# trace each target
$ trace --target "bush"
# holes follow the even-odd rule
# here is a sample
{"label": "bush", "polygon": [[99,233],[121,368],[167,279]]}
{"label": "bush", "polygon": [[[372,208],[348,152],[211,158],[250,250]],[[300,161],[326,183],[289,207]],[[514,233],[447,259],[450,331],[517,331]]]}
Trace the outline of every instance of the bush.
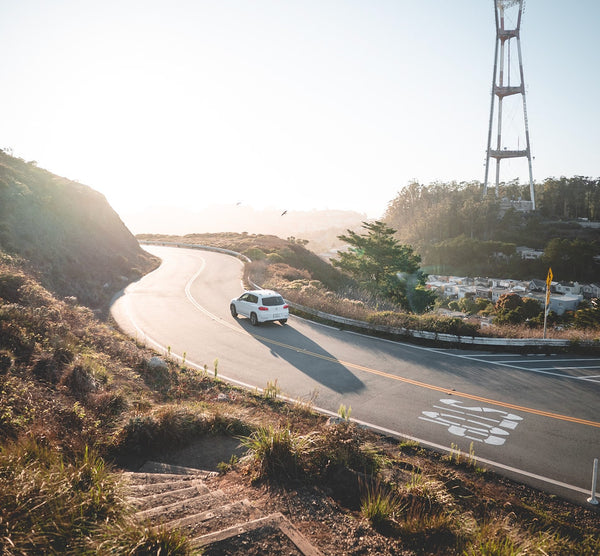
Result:
{"label": "bush", "polygon": [[368,323],[412,330],[417,330],[463,336],[479,336],[479,328],[477,324],[466,322],[459,318],[453,317],[442,317],[430,314],[417,316],[412,314],[387,311],[370,314],[367,319]]}
{"label": "bush", "polygon": [[231,434],[244,434],[248,432],[248,427],[237,418],[224,416],[218,413],[212,414],[201,413],[185,406],[165,406],[150,414],[145,415],[139,414],[132,417],[128,421],[115,437],[115,448],[118,453],[125,454],[133,453],[139,455],[147,454],[160,450],[165,450],[185,446],[201,435],[222,433]]}
{"label": "bush", "polygon": [[258,465],[258,477],[272,479],[296,477],[302,470],[300,459],[305,451],[311,443],[311,439],[292,432],[289,427],[280,428],[268,427],[260,427],[249,436],[243,436],[239,438],[242,445],[248,449],[249,453]]}
{"label": "bush", "polygon": [[245,255],[253,261],[257,261],[265,259],[267,256],[264,251],[256,247],[251,247],[253,248],[248,249],[242,253]]}
{"label": "bush", "polygon": [[373,475],[379,471],[382,465],[382,461],[375,450],[363,442],[360,432],[351,422],[344,421],[331,427],[325,433],[313,439],[313,447],[307,461],[307,468],[314,476],[324,478],[342,468],[347,468],[362,473]]}
{"label": "bush", "polygon": [[179,530],[169,530],[162,527],[158,528],[152,528],[138,524],[131,518],[106,529],[103,536],[107,538],[97,545],[97,553],[109,555],[120,554],[131,556],[163,555],[168,556],[187,556],[192,553],[189,541]]}
{"label": "bush", "polygon": [[8,303],[19,303],[21,298],[19,290],[25,284],[27,280],[25,276],[19,273],[9,273],[5,272],[5,273],[0,274],[0,298],[4,299]]}
{"label": "bush", "polygon": [[0,374],[4,374],[8,372],[12,368],[14,364],[14,359],[10,351],[4,350],[0,350]]}

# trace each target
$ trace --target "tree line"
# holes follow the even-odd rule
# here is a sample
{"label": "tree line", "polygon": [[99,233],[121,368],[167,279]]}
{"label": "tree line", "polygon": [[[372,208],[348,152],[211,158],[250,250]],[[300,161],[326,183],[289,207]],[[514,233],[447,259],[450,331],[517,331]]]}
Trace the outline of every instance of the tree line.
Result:
{"label": "tree line", "polygon": [[[383,219],[385,223],[397,231],[395,236],[399,241],[413,246],[422,258],[423,268],[430,273],[499,276],[525,279],[544,278],[550,265],[558,279],[585,282],[599,281],[600,267],[593,258],[600,254],[600,229],[585,226],[590,222],[600,220],[600,180],[576,176],[572,178],[549,178],[535,185],[537,211],[531,212],[518,212],[506,201],[527,200],[529,196],[528,186],[522,185],[517,181],[501,184],[498,197],[492,194],[483,197],[481,182],[437,182],[427,185],[414,182],[403,188],[389,204]],[[536,260],[523,260],[516,250],[517,246],[526,246],[544,251],[544,256]]]}

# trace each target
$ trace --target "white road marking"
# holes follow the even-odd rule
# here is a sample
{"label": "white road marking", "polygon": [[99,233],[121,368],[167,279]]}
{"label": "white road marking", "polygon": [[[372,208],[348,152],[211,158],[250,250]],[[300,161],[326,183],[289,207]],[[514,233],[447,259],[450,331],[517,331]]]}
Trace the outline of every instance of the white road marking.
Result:
{"label": "white road marking", "polygon": [[554,369],[555,370],[571,370],[596,369],[600,368],[600,365],[596,365],[592,366],[562,366],[548,367],[536,368],[535,370],[545,371]]}
{"label": "white road marking", "polygon": [[[419,419],[446,427],[449,433],[454,435],[490,445],[497,446],[503,445],[510,433],[524,419],[519,416],[505,411],[483,406],[465,406],[463,401],[445,398],[440,400],[443,406],[433,405],[442,411],[423,411]],[[484,417],[480,414],[500,416],[499,420]],[[492,424],[482,422],[478,419],[491,420]],[[474,417],[478,420],[470,419],[466,417]]]}

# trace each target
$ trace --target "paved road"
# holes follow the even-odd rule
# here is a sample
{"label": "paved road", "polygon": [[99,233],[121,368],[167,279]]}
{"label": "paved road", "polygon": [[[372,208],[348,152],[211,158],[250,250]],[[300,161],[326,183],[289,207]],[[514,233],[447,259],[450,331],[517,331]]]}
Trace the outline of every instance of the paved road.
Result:
{"label": "paved road", "polygon": [[600,457],[600,359],[576,355],[534,356],[432,348],[373,338],[291,317],[287,325],[265,324],[254,328],[246,318],[232,319],[227,302],[241,292],[242,263],[233,257],[212,252],[152,246],[146,249],[164,259],[159,269],[128,287],[112,308],[113,316],[124,331],[158,349],[185,357],[188,363],[207,367],[212,373],[217,359],[219,376],[260,388],[276,380],[283,393],[294,399],[314,400],[315,406],[336,414],[341,403],[352,408],[352,417],[385,432],[417,439],[435,447],[450,448],[454,445],[467,454],[472,443],[478,461],[501,470],[503,474],[583,503],[590,494],[593,458]]}

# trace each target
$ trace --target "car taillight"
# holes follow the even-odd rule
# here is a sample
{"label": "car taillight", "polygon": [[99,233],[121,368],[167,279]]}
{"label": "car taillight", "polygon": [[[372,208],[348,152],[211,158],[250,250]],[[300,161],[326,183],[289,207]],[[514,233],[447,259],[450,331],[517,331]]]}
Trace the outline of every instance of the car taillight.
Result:
{"label": "car taillight", "polygon": [[267,311],[269,310],[268,307],[263,306],[259,306],[261,307],[258,307],[259,311]]}
{"label": "car taillight", "polygon": [[285,304],[283,307],[283,309],[288,309],[289,307],[289,305]]}

